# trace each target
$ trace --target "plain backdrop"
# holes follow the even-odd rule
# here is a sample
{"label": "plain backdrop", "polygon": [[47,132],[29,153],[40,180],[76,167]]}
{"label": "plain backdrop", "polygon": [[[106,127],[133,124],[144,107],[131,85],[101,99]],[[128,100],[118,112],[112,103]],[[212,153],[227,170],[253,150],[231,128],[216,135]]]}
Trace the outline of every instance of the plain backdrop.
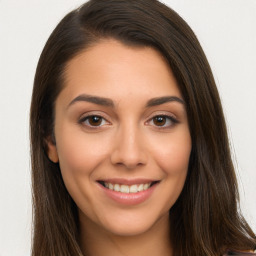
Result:
{"label": "plain backdrop", "polygon": [[[61,18],[67,13],[85,1],[79,0],[0,0],[0,161],[0,256],[30,256],[31,236],[31,222],[32,218],[29,146],[29,108],[34,74],[39,56],[48,37]],[[256,0],[166,0],[165,2],[182,16],[192,28],[198,37],[211,65],[221,96],[229,131],[231,145],[240,187],[242,210],[249,224],[256,230],[256,102]]]}

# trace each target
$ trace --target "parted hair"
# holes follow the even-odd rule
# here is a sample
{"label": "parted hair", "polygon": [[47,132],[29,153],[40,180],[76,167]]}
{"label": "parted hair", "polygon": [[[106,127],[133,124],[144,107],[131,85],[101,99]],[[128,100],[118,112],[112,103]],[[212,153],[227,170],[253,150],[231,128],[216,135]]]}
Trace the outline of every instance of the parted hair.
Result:
{"label": "parted hair", "polygon": [[194,33],[184,20],[174,11],[159,1],[153,0],[92,0],[72,11],[63,18],[51,34],[41,54],[36,71],[31,105],[30,126],[32,174],[33,220],[32,256],[67,256],[82,255],[79,238],[79,223],[77,207],[65,187],[58,164],[51,162],[47,156],[47,147],[46,140],[50,138],[54,141],[53,132],[54,128],[55,102],[63,87],[65,76],[65,70],[67,63],[79,53],[102,40],[111,38],[131,47],[152,47],[162,54],[168,63],[177,80],[180,91],[185,101],[192,144],[188,173],[184,187],[180,196],[170,211],[170,219],[172,234],[172,243],[174,247],[174,255],[216,256],[223,255],[228,249],[241,250],[249,250],[256,249],[256,236],[240,213],[238,187],[231,156],[226,126],[220,99],[211,70],[205,55]]}

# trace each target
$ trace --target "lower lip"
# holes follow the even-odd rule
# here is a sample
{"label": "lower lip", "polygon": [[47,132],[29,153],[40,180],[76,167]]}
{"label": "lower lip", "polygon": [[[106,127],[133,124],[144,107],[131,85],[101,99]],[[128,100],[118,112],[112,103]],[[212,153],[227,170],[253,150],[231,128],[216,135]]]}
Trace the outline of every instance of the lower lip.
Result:
{"label": "lower lip", "polygon": [[99,183],[100,188],[104,191],[105,194],[113,200],[120,204],[127,205],[136,205],[142,203],[148,199],[152,194],[156,187],[159,183],[157,183],[155,184],[146,190],[140,192],[134,193],[123,193],[108,189],[100,184]]}

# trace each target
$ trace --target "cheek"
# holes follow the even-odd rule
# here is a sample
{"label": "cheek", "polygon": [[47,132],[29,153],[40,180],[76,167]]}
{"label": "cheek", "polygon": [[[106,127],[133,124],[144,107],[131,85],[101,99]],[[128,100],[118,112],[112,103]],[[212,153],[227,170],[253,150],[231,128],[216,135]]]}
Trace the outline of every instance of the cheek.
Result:
{"label": "cheek", "polygon": [[160,141],[158,139],[158,143],[154,147],[154,151],[155,159],[158,164],[164,172],[168,175],[179,176],[179,175],[184,176],[187,172],[189,161],[191,150],[191,140],[190,136],[189,131],[178,133],[174,135],[170,134],[170,138]]}
{"label": "cheek", "polygon": [[102,162],[106,161],[109,149],[105,146],[109,144],[99,136],[86,136],[83,132],[68,128],[63,126],[58,133],[59,137],[56,137],[60,168],[64,183],[70,195],[78,206],[81,208],[86,215],[93,215],[93,203],[92,199],[94,198],[93,192],[91,188],[94,172]]}
{"label": "cheek", "polygon": [[[82,181],[86,181],[90,178],[93,171],[106,159],[109,149],[105,146],[110,143],[104,143],[100,136],[87,136],[83,133],[68,129],[63,129],[59,135],[60,140],[57,140],[57,149],[59,158],[59,162],[62,175],[66,185],[73,183],[79,183]],[[83,179],[86,177],[88,179]]]}
{"label": "cheek", "polygon": [[165,213],[172,207],[178,198],[184,186],[185,181],[187,176],[189,162],[191,150],[191,140],[188,132],[180,135],[176,133],[175,136],[170,136],[170,138],[164,141],[158,140],[158,147],[155,146],[155,150],[153,154],[155,156],[155,160],[158,166],[160,167],[164,174],[162,195],[165,195],[158,201],[159,207],[164,206],[162,212]]}

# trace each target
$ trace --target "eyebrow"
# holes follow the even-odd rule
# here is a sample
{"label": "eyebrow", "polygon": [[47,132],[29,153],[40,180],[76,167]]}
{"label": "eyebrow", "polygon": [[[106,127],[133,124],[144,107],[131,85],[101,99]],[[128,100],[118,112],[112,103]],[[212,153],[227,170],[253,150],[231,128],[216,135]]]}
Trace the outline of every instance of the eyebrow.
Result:
{"label": "eyebrow", "polygon": [[150,107],[159,105],[169,102],[176,102],[180,103],[184,105],[185,104],[183,100],[181,98],[174,96],[165,96],[163,97],[159,97],[150,99],[147,103],[146,107]]}
{"label": "eyebrow", "polygon": [[68,106],[70,106],[77,102],[83,101],[88,102],[90,102],[99,105],[111,107],[114,107],[114,102],[110,99],[102,97],[95,96],[84,94],[82,94],[78,96],[71,101]]}
{"label": "eyebrow", "polygon": [[[98,105],[110,107],[114,107],[115,105],[113,101],[111,99],[102,97],[85,94],[81,94],[75,98],[69,103],[68,107],[74,104],[74,103],[83,101],[93,103]],[[153,98],[148,101],[146,105],[146,107],[150,107],[159,105],[170,102],[177,102],[183,104],[184,104],[184,102],[181,98],[174,96],[162,96],[164,97],[159,97]]]}

